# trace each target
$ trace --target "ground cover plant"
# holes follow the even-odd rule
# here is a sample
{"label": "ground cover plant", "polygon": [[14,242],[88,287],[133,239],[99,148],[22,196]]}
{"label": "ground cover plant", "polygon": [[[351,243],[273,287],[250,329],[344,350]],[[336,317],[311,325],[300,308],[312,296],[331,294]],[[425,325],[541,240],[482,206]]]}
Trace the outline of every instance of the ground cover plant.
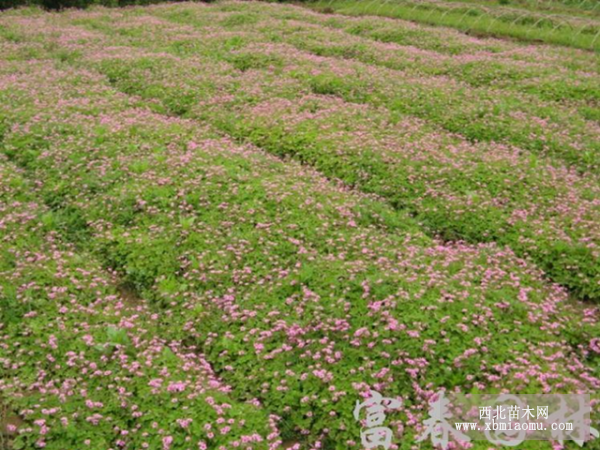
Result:
{"label": "ground cover plant", "polygon": [[[457,32],[389,20],[325,16],[295,6],[230,2],[47,13],[36,10],[9,11],[0,16],[1,256],[0,400],[11,413],[2,423],[8,448],[317,449],[360,448],[360,426],[351,414],[356,400],[373,388],[404,403],[388,422],[396,434],[393,448],[412,448],[427,411],[427,402],[439,388],[460,392],[597,392],[600,355],[597,302],[600,297],[597,71],[592,53],[465,36]],[[530,441],[523,448],[551,448],[549,443]],[[398,42],[382,39],[393,28]]]}
{"label": "ground cover plant", "polygon": [[[162,102],[162,112],[198,118],[241,140],[248,140],[280,156],[293,156],[346,183],[385,197],[396,207],[408,210],[433,234],[452,240],[475,242],[500,242],[524,257],[530,257],[556,281],[572,289],[579,297],[597,299],[600,292],[598,253],[598,183],[596,174],[600,128],[597,123],[578,112],[577,106],[596,104],[594,98],[573,99],[568,107],[531,94],[525,103],[522,92],[512,94],[510,88],[477,87],[443,76],[408,75],[385,67],[374,67],[343,58],[318,56],[287,43],[260,42],[268,31],[293,38],[296,23],[284,30],[286,20],[273,19],[269,6],[257,6],[265,12],[264,16],[250,15],[251,31],[231,20],[241,35],[215,35],[209,26],[207,34],[187,26],[172,25],[168,20],[122,17],[122,23],[114,18],[81,25],[83,29],[103,31],[102,36],[116,46],[124,39],[112,37],[127,29],[125,41],[137,52],[120,55],[91,54],[97,50],[89,46],[73,51],[76,56],[87,50],[90,56],[83,61],[108,76],[120,90]],[[77,31],[58,23],[50,33],[75,36]],[[201,27],[214,19],[200,9]],[[195,23],[195,18],[188,8],[184,23]],[[212,48],[226,49],[228,44],[240,47],[223,53]],[[171,10],[158,12],[172,18]],[[266,23],[262,27],[257,22],[261,16]],[[32,30],[43,24],[31,23]],[[449,104],[457,111],[449,113]]]}

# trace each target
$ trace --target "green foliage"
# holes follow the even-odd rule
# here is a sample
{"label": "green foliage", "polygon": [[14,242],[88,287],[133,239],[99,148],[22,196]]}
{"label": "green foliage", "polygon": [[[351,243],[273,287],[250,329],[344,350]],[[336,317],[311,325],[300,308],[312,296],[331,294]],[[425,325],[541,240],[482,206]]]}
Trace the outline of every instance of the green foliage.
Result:
{"label": "green foliage", "polygon": [[[580,71],[591,57],[583,52],[563,63],[564,53],[548,48],[477,40],[444,30],[443,34],[399,22],[326,18],[289,6],[233,2],[211,6],[183,5],[51,14],[33,10],[12,11],[0,16],[3,55],[0,67],[0,384],[3,402],[21,415],[24,425],[11,448],[238,449],[264,450],[296,442],[304,449],[357,450],[361,428],[351,413],[361,393],[372,387],[404,401],[404,409],[394,413],[395,442],[403,450],[414,447],[415,424],[423,421],[429,393],[443,388],[457,392],[590,392],[595,395],[600,354],[598,309],[586,300],[598,300],[597,220],[598,178],[594,130],[581,115],[595,117],[595,79]],[[527,450],[550,449],[546,441],[523,444]],[[487,66],[474,61],[470,51],[493,61]],[[489,448],[484,441],[475,443],[474,450]],[[379,38],[389,40],[383,52]]]}
{"label": "green foliage", "polygon": [[[27,6],[38,6],[46,9],[55,10],[70,8],[85,8],[93,6],[119,7],[135,5],[149,5],[164,2],[164,0],[0,0],[0,10],[3,9],[13,8]],[[210,2],[214,0],[197,0],[204,2]],[[174,2],[183,1],[181,0],[168,0]]]}

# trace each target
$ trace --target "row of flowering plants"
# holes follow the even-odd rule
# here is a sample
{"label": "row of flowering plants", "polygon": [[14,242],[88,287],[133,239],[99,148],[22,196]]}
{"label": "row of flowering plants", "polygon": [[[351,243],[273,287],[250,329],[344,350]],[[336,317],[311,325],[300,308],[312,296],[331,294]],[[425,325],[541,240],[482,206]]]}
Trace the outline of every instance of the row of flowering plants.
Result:
{"label": "row of flowering plants", "polygon": [[110,448],[164,449],[233,446],[258,449],[266,448],[278,439],[276,424],[255,402],[235,401],[229,395],[231,388],[220,381],[198,347],[160,336],[161,314],[143,299],[124,295],[118,288],[118,275],[102,268],[93,255],[64,240],[60,226],[52,210],[35,194],[38,183],[29,179],[27,174],[2,157],[0,164],[1,191],[0,228],[2,232],[0,278],[1,323],[0,336],[0,391],[5,413],[2,418],[2,442],[15,449],[43,448],[59,450],[68,448],[104,450]]}
{"label": "row of flowering plants", "polygon": [[[393,447],[410,448],[426,414],[428,400],[440,388],[463,392],[593,392],[598,389],[598,310],[575,300],[537,265],[541,238],[566,240],[589,233],[590,253],[595,250],[590,216],[596,185],[594,176],[565,168],[559,155],[539,153],[536,171],[529,169],[534,154],[490,141],[479,145],[420,117],[397,117],[386,107],[315,92],[310,70],[335,63],[343,80],[350,75],[344,62],[309,55],[289,45],[261,44],[262,31],[229,29],[253,24],[245,4],[163,7],[145,10],[72,12],[59,15],[12,13],[2,17],[0,80],[2,151],[3,238],[2,299],[8,312],[2,319],[2,400],[16,412],[11,437],[19,447],[130,449],[360,448],[360,427],[352,415],[355,401],[372,388],[404,402],[389,424],[400,437]],[[446,237],[461,239],[460,227],[480,216],[490,235],[457,242],[439,239],[444,217],[451,218],[444,205],[458,210]],[[536,211],[531,195],[494,177],[526,179],[548,205],[567,194],[571,204],[549,216],[546,206]],[[505,214],[515,214],[524,229],[543,231],[518,244],[501,240],[499,225]],[[492,209],[491,185],[506,197]],[[204,18],[205,28],[176,22],[194,20]],[[518,172],[501,174],[508,165]],[[516,203],[529,213],[516,213]],[[552,174],[555,191],[545,177]]]}
{"label": "row of flowering plants", "polygon": [[[507,246],[519,256],[532,259],[551,279],[570,289],[578,298],[597,299],[600,294],[599,215],[600,184],[596,173],[600,129],[593,117],[585,114],[596,102],[598,76],[557,63],[560,53],[540,58],[547,67],[541,68],[508,46],[491,41],[501,63],[514,68],[515,78],[530,82],[498,87],[450,76],[451,68],[437,76],[417,69],[428,64],[423,59],[410,70],[393,69],[350,56],[320,56],[310,45],[311,39],[328,36],[327,24],[316,30],[313,15],[284,7],[291,19],[275,6],[243,6],[243,13],[226,7],[193,6],[179,7],[165,6],[134,13],[108,13],[90,18],[77,13],[49,23],[30,18],[30,31],[47,25],[47,33],[36,31],[37,39],[52,39],[48,34],[71,36],[86,32],[93,45],[78,45],[74,38],[55,44],[79,63],[105,74],[117,89],[149,99],[156,111],[200,120],[242,142],[250,142],[278,156],[291,157],[364,192],[379,195],[396,208],[412,214],[430,236],[476,243],[494,242]],[[544,86],[562,76],[558,84],[576,81],[583,94],[565,94],[564,102],[550,98]],[[493,58],[475,47],[473,58]],[[363,48],[378,42],[362,38]],[[563,75],[550,75],[549,67]],[[492,77],[494,65],[484,77]],[[299,20],[307,14],[307,25]]]}

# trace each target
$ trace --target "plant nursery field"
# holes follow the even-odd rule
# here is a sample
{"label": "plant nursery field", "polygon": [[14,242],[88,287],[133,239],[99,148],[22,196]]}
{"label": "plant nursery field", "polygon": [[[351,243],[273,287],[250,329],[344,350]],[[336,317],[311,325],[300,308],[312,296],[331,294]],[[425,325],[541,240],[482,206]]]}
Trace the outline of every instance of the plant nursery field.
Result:
{"label": "plant nursery field", "polygon": [[[356,403],[372,389],[403,402],[399,410],[387,414],[386,425],[394,432],[392,450],[433,449],[431,442],[417,444],[432,396],[440,390],[467,393],[589,393],[597,400],[600,389],[600,72],[598,53],[580,48],[467,35],[461,31],[383,17],[324,14],[289,4],[229,1],[51,12],[30,8],[0,12],[0,443],[0,448],[63,450],[278,450],[360,450],[361,426],[352,414]],[[519,448],[559,450],[559,443],[526,440]],[[473,449],[495,448],[487,441],[473,441]],[[600,449],[598,440],[586,443],[585,449]]]}

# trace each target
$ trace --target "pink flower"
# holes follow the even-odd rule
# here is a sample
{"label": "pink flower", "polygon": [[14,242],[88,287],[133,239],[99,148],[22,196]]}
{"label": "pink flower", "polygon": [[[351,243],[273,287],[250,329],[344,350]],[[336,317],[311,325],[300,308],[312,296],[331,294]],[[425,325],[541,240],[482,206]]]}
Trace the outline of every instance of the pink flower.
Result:
{"label": "pink flower", "polygon": [[173,441],[173,437],[171,436],[166,436],[162,439],[163,449],[164,450],[169,450]]}
{"label": "pink flower", "polygon": [[161,386],[163,380],[161,379],[152,379],[148,384],[149,386],[157,388]]}
{"label": "pink flower", "polygon": [[187,385],[183,382],[173,382],[168,385],[167,390],[170,392],[180,392],[184,390],[186,386]]}
{"label": "pink flower", "polygon": [[177,423],[183,428],[186,428],[192,423],[193,419],[189,418],[185,419],[177,419]]}

